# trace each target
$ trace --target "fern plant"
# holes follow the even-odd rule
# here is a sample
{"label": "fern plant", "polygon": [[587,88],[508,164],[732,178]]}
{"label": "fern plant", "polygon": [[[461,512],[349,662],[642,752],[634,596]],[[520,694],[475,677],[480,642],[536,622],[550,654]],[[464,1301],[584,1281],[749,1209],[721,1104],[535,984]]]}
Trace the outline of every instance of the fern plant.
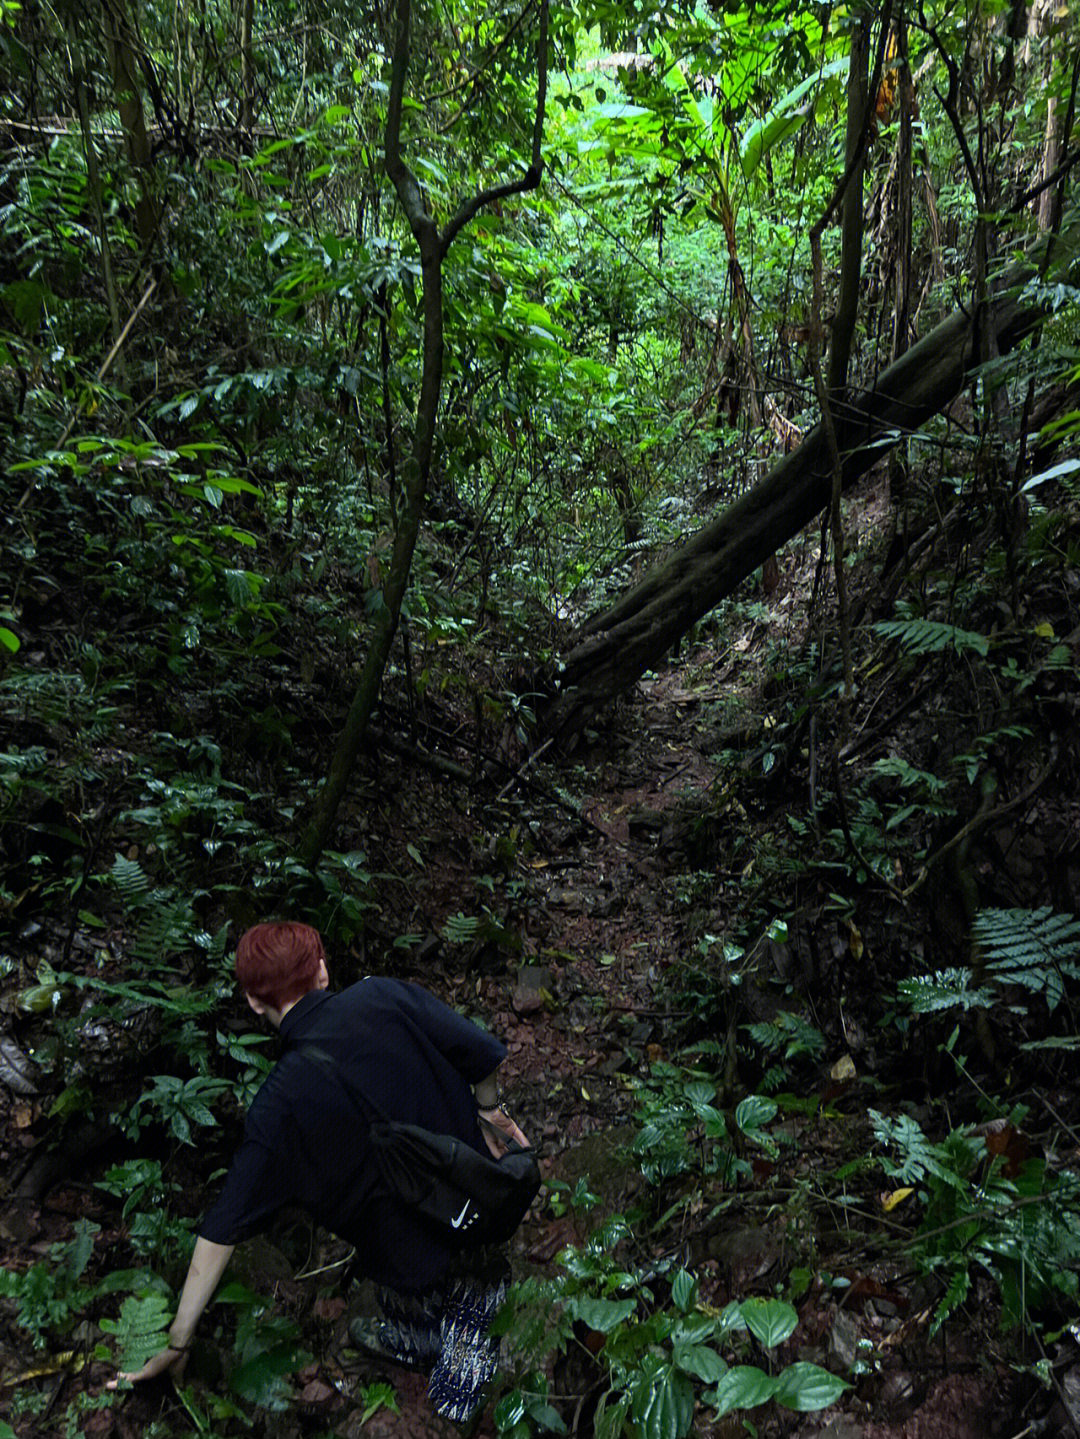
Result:
{"label": "fern plant", "polygon": [[1080,1240],[1075,1220],[1080,1182],[1074,1173],[1053,1174],[1042,1159],[1029,1158],[1012,1178],[1004,1176],[1002,1155],[991,1155],[986,1136],[966,1126],[953,1130],[938,1142],[930,1139],[915,1120],[903,1115],[893,1119],[870,1109],[876,1139],[898,1156],[881,1161],[889,1179],[916,1187],[923,1207],[921,1223],[905,1249],[924,1274],[937,1276],[943,1286],[932,1327],[934,1332],[971,1292],[974,1270],[981,1268],[995,1280],[1002,1298],[1002,1327],[1036,1327],[1043,1312],[1074,1307],[1079,1292]]}
{"label": "fern plant", "polygon": [[167,1329],[171,1323],[173,1306],[167,1297],[159,1293],[153,1293],[140,1298],[131,1294],[122,1304],[118,1321],[103,1317],[99,1323],[103,1331],[114,1335],[117,1347],[116,1362],[121,1371],[136,1371],[167,1345]]}
{"label": "fern plant", "polygon": [[967,631],[948,623],[918,618],[898,620],[880,622],[874,625],[875,631],[888,639],[895,640],[906,654],[913,656],[941,653],[949,649],[959,652],[970,651],[985,657],[989,650],[989,638],[976,632]]}
{"label": "fern plant", "polygon": [[972,928],[972,936],[982,955],[987,973],[1001,986],[1017,986],[1044,994],[1052,1012],[1063,997],[1066,979],[1080,979],[1080,921],[1071,915],[1057,914],[1047,907],[1034,910],[984,909],[976,915]]}
{"label": "fern plant", "polygon": [[989,1009],[1000,1000],[1002,990],[1018,987],[1044,996],[1052,1013],[1064,997],[1067,981],[1080,978],[1080,921],[1070,915],[1055,913],[1047,907],[1034,910],[985,909],[978,912],[972,924],[972,939],[982,963],[979,976],[972,967],[959,967],[900,981],[898,993],[917,1015],[952,1009]]}

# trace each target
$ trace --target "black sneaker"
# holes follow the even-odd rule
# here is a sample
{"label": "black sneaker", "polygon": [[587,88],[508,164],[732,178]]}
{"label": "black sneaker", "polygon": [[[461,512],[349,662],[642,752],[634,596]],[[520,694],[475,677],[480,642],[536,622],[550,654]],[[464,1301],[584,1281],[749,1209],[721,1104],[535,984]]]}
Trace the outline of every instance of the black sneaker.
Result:
{"label": "black sneaker", "polygon": [[384,1323],[376,1319],[361,1316],[353,1320],[349,1326],[350,1339],[357,1351],[365,1355],[418,1372],[427,1373],[431,1364],[424,1364],[417,1358],[404,1353],[388,1344],[383,1337]]}

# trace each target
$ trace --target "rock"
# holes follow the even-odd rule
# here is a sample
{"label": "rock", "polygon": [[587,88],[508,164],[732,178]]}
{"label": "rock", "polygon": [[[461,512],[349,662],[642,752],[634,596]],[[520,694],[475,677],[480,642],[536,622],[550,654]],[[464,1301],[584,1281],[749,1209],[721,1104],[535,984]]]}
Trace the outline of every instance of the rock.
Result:
{"label": "rock", "polygon": [[734,1292],[741,1292],[749,1287],[752,1282],[764,1276],[778,1260],[782,1245],[779,1236],[764,1228],[744,1227],[711,1237],[707,1247],[708,1256],[719,1260],[728,1271]]}
{"label": "rock", "polygon": [[858,1354],[858,1348],[862,1335],[855,1318],[843,1309],[836,1313],[829,1335],[828,1346],[829,1357],[834,1362],[828,1366],[849,1374],[853,1368]]}
{"label": "rock", "polygon": [[313,1379],[305,1385],[300,1395],[300,1402],[306,1405],[319,1406],[325,1406],[332,1402],[336,1396],[336,1392],[332,1386],[319,1379]]}
{"label": "rock", "polygon": [[521,1016],[540,1012],[553,997],[554,983],[552,972],[548,969],[536,966],[523,966],[518,970],[516,986],[511,1001],[513,1009]]}

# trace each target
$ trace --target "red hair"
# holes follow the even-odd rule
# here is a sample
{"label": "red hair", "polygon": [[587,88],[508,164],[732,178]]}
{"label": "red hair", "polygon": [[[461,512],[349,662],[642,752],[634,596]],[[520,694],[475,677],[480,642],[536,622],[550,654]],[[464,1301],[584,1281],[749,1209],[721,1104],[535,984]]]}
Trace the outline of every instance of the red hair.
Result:
{"label": "red hair", "polygon": [[238,981],[246,993],[279,1011],[300,998],[315,987],[320,961],[325,961],[325,952],[319,932],[307,925],[295,922],[271,922],[253,926],[242,935],[237,946],[235,966]]}

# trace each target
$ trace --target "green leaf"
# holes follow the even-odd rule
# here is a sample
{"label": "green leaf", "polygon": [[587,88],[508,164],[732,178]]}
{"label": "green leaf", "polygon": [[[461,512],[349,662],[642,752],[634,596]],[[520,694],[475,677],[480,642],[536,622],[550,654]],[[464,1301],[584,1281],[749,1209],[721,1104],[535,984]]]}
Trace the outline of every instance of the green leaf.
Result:
{"label": "green leaf", "polygon": [[280,1378],[310,1362],[312,1356],[295,1342],[288,1341],[256,1355],[233,1371],[229,1379],[230,1387],[243,1398],[267,1408],[282,1409],[285,1405]]}
{"label": "green leaf", "polygon": [[689,1434],[693,1418],[695,1400],[693,1390],[686,1376],[669,1366],[653,1382],[640,1417],[640,1423],[643,1439],[682,1439]]}
{"label": "green leaf", "polygon": [[765,1348],[771,1348],[781,1343],[791,1335],[797,1326],[798,1317],[794,1307],[782,1300],[769,1300],[758,1298],[751,1298],[741,1303],[740,1308],[749,1330]]}
{"label": "green leaf", "polygon": [[843,57],[817,70],[781,98],[766,115],[748,128],[740,147],[740,159],[744,177],[748,180],[752,178],[763,158],[777,145],[794,133],[813,113],[813,101],[807,98],[820,83],[847,72],[849,65],[849,57]]}
{"label": "green leaf", "polygon": [[6,286],[3,292],[4,303],[24,333],[32,336],[40,326],[42,307],[49,295],[48,289],[37,281],[24,279],[14,281]]}
{"label": "green leaf", "polygon": [[777,1378],[774,1396],[777,1403],[786,1408],[800,1412],[810,1412],[825,1408],[836,1402],[850,1385],[843,1380],[812,1363],[798,1362],[787,1367]]}
{"label": "green leaf", "polygon": [[1033,490],[1049,480],[1080,471],[1080,458],[1069,458],[1033,476],[1025,482],[1021,489],[1022,493]]}
{"label": "green leaf", "polygon": [[0,625],[0,645],[13,653],[20,649],[21,642],[16,634],[6,627]]}
{"label": "green leaf", "polygon": [[896,621],[877,622],[873,627],[876,632],[887,638],[895,639],[903,650],[910,655],[918,655],[942,652],[951,646],[958,652],[971,650],[982,656],[987,656],[989,649],[989,639],[981,634],[964,630],[947,623],[922,619],[907,619]]}
{"label": "green leaf", "polygon": [[68,1267],[72,1278],[77,1280],[82,1276],[93,1254],[94,1240],[101,1227],[97,1224],[80,1218],[74,1225],[74,1236],[68,1247]]}
{"label": "green leaf", "polygon": [[680,1269],[672,1282],[672,1299],[676,1306],[681,1312],[685,1313],[691,1308],[695,1301],[697,1288],[697,1280],[684,1269]]}
{"label": "green leaf", "polygon": [[512,1428],[525,1416],[526,1410],[525,1401],[520,1390],[514,1390],[504,1396],[497,1404],[494,1411],[494,1418],[497,1431],[501,1434],[507,1430]]}
{"label": "green leaf", "polygon": [[685,1372],[693,1375],[704,1383],[711,1384],[718,1382],[727,1369],[726,1363],[716,1351],[704,1345],[684,1344],[676,1343],[673,1347],[673,1358],[677,1367]]}
{"label": "green leaf", "polygon": [[623,1392],[611,1408],[606,1407],[612,1391],[603,1395],[597,1408],[593,1423],[593,1432],[596,1439],[618,1439],[622,1436],[631,1401],[631,1393]]}
{"label": "green leaf", "polygon": [[609,1300],[578,1296],[570,1299],[567,1303],[567,1309],[571,1316],[583,1323],[593,1330],[606,1334],[635,1314],[636,1304],[635,1299]]}
{"label": "green leaf", "polygon": [[360,1419],[361,1427],[381,1408],[386,1408],[392,1413],[400,1415],[400,1410],[395,1390],[388,1382],[375,1382],[363,1388],[361,1392],[364,1403]]}
{"label": "green leaf", "polygon": [[969,968],[954,968],[900,981],[898,987],[899,998],[911,1006],[914,1014],[926,1014],[957,1007],[964,1009],[977,1008],[992,1008],[995,997],[993,991],[988,988],[971,989],[973,974]]}
{"label": "green leaf", "polygon": [[172,1304],[168,1297],[155,1293],[141,1298],[131,1295],[122,1304],[118,1322],[102,1318],[101,1325],[102,1331],[115,1335],[117,1350],[115,1358],[119,1369],[127,1371],[137,1371],[151,1358],[165,1348],[168,1341],[166,1332],[172,1318]]}
{"label": "green leaf", "polygon": [[567,1430],[565,1422],[560,1414],[550,1404],[532,1402],[529,1411],[529,1418],[541,1427],[543,1431],[559,1434],[566,1434]]}
{"label": "green leaf", "polygon": [[733,1367],[722,1377],[716,1389],[705,1396],[708,1403],[715,1407],[718,1418],[736,1410],[753,1408],[772,1399],[778,1382],[756,1367],[743,1365]]}
{"label": "green leaf", "polygon": [[770,1123],[777,1113],[778,1107],[774,1100],[751,1094],[736,1107],[735,1118],[738,1128],[746,1133],[758,1130]]}
{"label": "green leaf", "polygon": [[214,475],[214,484],[223,494],[246,493],[262,498],[264,493],[260,488],[250,482],[237,477],[230,476]]}

